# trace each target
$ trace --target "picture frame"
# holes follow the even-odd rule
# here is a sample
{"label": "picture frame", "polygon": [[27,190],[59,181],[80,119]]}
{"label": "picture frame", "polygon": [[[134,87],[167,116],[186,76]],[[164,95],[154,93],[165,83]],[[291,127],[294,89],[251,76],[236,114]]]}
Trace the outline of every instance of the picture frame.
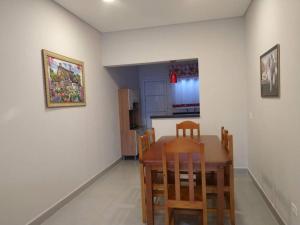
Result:
{"label": "picture frame", "polygon": [[260,56],[260,77],[261,93],[261,97],[280,97],[280,45],[278,44]]}
{"label": "picture frame", "polygon": [[46,104],[48,108],[55,107],[63,107],[86,106],[86,94],[85,81],[84,66],[84,62],[74,59],[43,49],[42,50],[43,61],[44,69],[44,77],[46,97]]}

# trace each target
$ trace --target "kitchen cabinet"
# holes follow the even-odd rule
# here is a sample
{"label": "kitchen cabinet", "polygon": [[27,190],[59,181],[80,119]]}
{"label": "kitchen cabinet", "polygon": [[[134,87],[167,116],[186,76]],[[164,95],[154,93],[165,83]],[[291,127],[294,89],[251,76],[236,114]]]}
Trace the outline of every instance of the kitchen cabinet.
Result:
{"label": "kitchen cabinet", "polygon": [[120,125],[121,147],[122,157],[131,156],[137,156],[138,152],[137,145],[137,138],[142,132],[140,127],[140,117],[139,100],[139,96],[137,90],[127,89],[119,89],[118,93],[119,99],[119,113]]}

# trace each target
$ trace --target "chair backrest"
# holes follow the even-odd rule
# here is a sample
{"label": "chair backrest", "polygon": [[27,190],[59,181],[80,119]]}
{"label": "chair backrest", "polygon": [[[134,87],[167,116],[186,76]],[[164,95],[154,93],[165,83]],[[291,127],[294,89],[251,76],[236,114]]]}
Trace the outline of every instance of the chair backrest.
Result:
{"label": "chair backrest", "polygon": [[139,156],[139,160],[142,160],[143,158],[144,153],[148,150],[149,150],[150,146],[149,142],[149,138],[147,134],[145,134],[138,137],[138,144],[139,148],[138,146]]}
{"label": "chair backrest", "polygon": [[150,145],[154,143],[155,143],[155,129],[153,128],[151,129],[146,130],[145,134],[146,133],[148,135],[149,139],[149,143]]}
{"label": "chair backrest", "polygon": [[187,134],[186,130],[187,131],[188,130],[190,131],[190,135],[191,137],[195,136],[194,133],[195,129],[197,132],[197,136],[200,137],[200,125],[201,124],[190,121],[186,121],[182,122],[178,124],[176,124],[176,136],[179,137],[179,130],[182,130],[184,138]]}
{"label": "chair backrest", "polygon": [[225,149],[226,150],[228,154],[230,159],[233,161],[233,136],[230,134],[228,134],[228,130],[225,136],[226,143],[225,141],[224,145]]}
{"label": "chair backrest", "polygon": [[[166,204],[168,204],[168,207],[181,208],[187,208],[202,209],[206,210],[206,185],[205,166],[205,162],[204,145],[201,143],[197,143],[190,138],[176,138],[176,139],[164,145],[164,149],[162,155],[163,167],[165,198]],[[188,192],[189,194],[187,199],[182,199],[181,192],[180,172],[184,172],[188,172]],[[196,184],[195,186],[194,173],[199,172],[201,176],[201,187],[202,191],[195,194]],[[168,185],[170,184],[169,179],[175,181],[175,199],[171,199],[168,190]],[[196,199],[195,197],[200,195],[201,192],[201,199]],[[197,168],[196,162],[198,166]]]}
{"label": "chair backrest", "polygon": [[222,125],[221,130],[221,142],[223,147],[225,147],[226,144],[227,146],[228,140],[227,141],[228,134],[228,130],[226,130]]}

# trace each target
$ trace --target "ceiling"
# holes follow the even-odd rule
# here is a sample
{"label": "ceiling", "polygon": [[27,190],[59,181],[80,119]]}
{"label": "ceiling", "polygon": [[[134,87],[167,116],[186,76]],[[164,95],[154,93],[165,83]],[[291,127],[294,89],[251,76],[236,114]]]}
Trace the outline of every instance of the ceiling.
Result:
{"label": "ceiling", "polygon": [[54,0],[68,10],[95,28],[102,32],[107,32],[160,26],[193,22],[217,19],[229,18],[243,16],[245,13],[251,1],[252,0],[115,0],[112,2],[105,2],[102,0]]}

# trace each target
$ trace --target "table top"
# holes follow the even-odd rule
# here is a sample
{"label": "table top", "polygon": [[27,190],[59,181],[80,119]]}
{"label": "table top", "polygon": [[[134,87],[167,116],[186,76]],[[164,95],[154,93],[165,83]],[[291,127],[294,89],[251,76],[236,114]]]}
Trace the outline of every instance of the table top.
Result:
{"label": "table top", "polygon": [[[214,166],[227,164],[231,162],[231,161],[226,151],[221,144],[221,142],[218,136],[216,135],[201,135],[200,138],[196,137],[192,139],[195,140],[199,142],[204,144],[205,157],[206,161],[206,165],[214,165]],[[147,165],[154,166],[161,166],[162,164],[162,153],[164,145],[164,144],[176,139],[176,136],[162,136],[159,140],[152,144],[149,150],[144,153],[143,159],[143,163],[146,167]]]}

